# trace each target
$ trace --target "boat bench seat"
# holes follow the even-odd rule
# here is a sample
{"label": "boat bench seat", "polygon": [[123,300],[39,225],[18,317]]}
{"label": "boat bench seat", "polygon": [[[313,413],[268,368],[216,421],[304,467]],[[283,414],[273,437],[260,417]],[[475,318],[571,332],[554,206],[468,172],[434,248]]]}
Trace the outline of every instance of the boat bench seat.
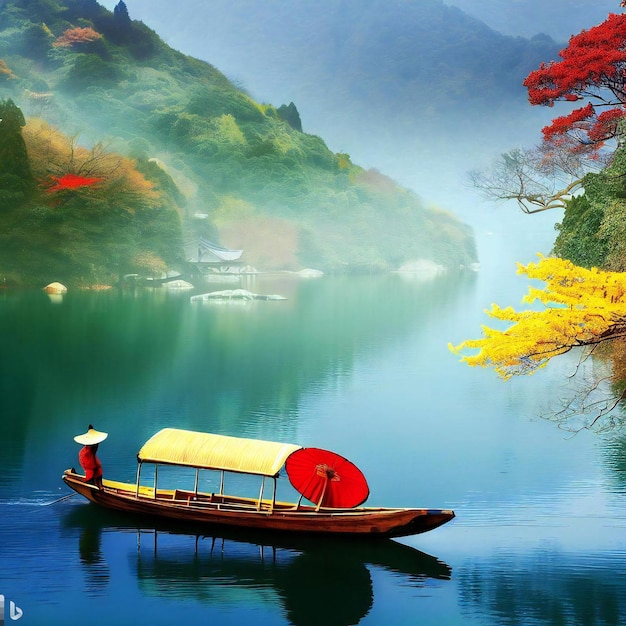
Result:
{"label": "boat bench seat", "polygon": [[195,498],[195,494],[188,491],[184,491],[176,489],[174,492],[173,497],[174,500],[181,500],[189,502]]}
{"label": "boat bench seat", "polygon": [[193,501],[194,502],[211,502],[214,494],[198,494],[194,493],[194,492],[176,489],[172,496],[174,500],[180,500],[184,501],[188,504]]}

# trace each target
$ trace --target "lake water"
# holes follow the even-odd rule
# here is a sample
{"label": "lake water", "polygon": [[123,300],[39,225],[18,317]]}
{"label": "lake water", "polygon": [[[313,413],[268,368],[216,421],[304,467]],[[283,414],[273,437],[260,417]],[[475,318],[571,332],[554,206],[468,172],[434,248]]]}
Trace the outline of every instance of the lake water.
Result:
{"label": "lake water", "polygon": [[[24,625],[312,624],[363,625],[626,624],[626,439],[621,433],[568,435],[542,416],[568,391],[566,379],[575,358],[564,357],[533,377],[503,383],[491,372],[466,368],[446,347],[477,334],[490,302],[518,305],[527,285],[515,273],[514,260],[531,261],[535,243],[518,239],[519,232],[510,238],[480,234],[482,272],[430,281],[399,275],[299,279],[289,276],[260,276],[242,286],[258,293],[286,295],[287,300],[240,303],[190,303],[188,291],[70,292],[58,303],[41,292],[0,292],[0,586],[7,624],[20,608]],[[372,545],[312,540],[290,543],[247,535],[202,534],[106,512],[75,497],[47,505],[69,493],[61,481],[62,470],[77,465],[78,446],[72,439],[90,423],[110,434],[99,451],[108,478],[134,481],[138,447],[159,428],[170,426],[330,448],[353,460],[369,479],[371,505],[453,508],[458,515],[452,522],[427,534]]]}

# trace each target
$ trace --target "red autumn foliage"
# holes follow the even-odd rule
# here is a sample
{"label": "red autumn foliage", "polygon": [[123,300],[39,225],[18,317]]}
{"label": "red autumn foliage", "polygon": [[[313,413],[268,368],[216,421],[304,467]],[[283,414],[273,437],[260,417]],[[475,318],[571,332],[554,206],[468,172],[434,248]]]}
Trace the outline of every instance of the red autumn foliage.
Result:
{"label": "red autumn foliage", "polygon": [[[611,14],[603,23],[570,38],[568,47],[558,53],[562,60],[540,65],[539,69],[530,73],[523,84],[528,88],[529,102],[534,105],[553,106],[556,101],[573,101],[590,99],[589,104],[565,116],[555,118],[551,124],[543,129],[544,138],[548,140],[558,135],[569,134],[580,143],[579,149],[592,153],[598,151],[606,141],[616,137],[620,132],[618,121],[626,115],[626,14]],[[607,109],[599,113],[599,108]]]}
{"label": "red autumn foliage", "polygon": [[621,110],[616,108],[605,111],[596,116],[596,123],[589,129],[588,134],[589,139],[593,142],[603,142],[616,136],[619,131],[618,123],[622,118],[626,117],[626,110]]}
{"label": "red autumn foliage", "polygon": [[591,120],[595,113],[593,106],[590,102],[585,107],[577,109],[567,115],[555,118],[552,122],[550,126],[545,127],[542,131],[545,139],[549,140],[556,135],[560,135],[564,134],[571,129],[576,129],[587,130]]}
{"label": "red autumn foliage", "polygon": [[61,177],[52,177],[56,182],[47,188],[47,192],[55,192],[65,190],[73,190],[94,185],[105,179],[96,177],[89,178],[69,173],[64,175]]}
{"label": "red autumn foliage", "polygon": [[54,47],[71,47],[78,44],[87,43],[100,39],[103,36],[90,27],[78,28],[67,29],[53,44]]}

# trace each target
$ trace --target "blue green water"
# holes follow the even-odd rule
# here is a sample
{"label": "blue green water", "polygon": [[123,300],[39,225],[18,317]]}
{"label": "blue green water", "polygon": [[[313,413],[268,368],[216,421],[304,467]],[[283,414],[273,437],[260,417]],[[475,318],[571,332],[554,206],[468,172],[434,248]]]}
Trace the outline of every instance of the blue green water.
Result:
{"label": "blue green water", "polygon": [[[22,610],[21,625],[176,624],[578,624],[621,624],[626,618],[626,479],[626,439],[616,432],[604,436],[583,432],[572,438],[541,416],[565,393],[574,358],[566,357],[531,378],[503,383],[492,372],[470,370],[448,351],[447,344],[477,335],[489,303],[517,304],[526,289],[510,265],[490,262],[488,253],[481,273],[423,281],[399,275],[298,279],[287,275],[261,276],[243,286],[254,292],[286,295],[287,300],[240,303],[191,303],[187,292],[146,291],[71,292],[57,303],[40,291],[0,292],[0,592],[5,598],[5,621],[10,624],[10,602]],[[296,542],[241,533],[227,535],[112,514],[74,498],[46,505],[68,493],[60,478],[64,469],[77,464],[78,447],[72,439],[90,423],[110,434],[98,451],[108,478],[133,481],[136,469],[135,454],[146,439],[165,425],[330,448],[357,463],[369,480],[371,505],[454,508],[457,518],[431,533],[373,545],[311,540]]]}

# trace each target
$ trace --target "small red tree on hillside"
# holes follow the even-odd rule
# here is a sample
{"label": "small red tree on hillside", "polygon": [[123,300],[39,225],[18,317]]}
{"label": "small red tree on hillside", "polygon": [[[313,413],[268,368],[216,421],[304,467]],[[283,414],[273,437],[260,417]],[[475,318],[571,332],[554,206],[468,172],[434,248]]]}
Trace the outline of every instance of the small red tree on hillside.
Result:
{"label": "small red tree on hillside", "polygon": [[80,44],[89,43],[102,38],[102,35],[90,27],[79,27],[68,29],[51,44],[55,47],[71,47]]}
{"label": "small red tree on hillside", "polygon": [[52,182],[47,187],[47,192],[53,192],[65,190],[74,190],[92,186],[102,182],[105,178],[97,177],[86,177],[70,173],[68,173],[60,177],[56,176],[51,177]]}
{"label": "small red tree on hillside", "polygon": [[566,136],[571,139],[570,150],[594,158],[610,139],[619,139],[625,133],[620,122],[626,115],[626,14],[611,14],[603,23],[570,38],[568,47],[559,53],[561,60],[545,64],[529,74],[524,83],[528,90],[530,104],[552,106],[558,101],[574,102],[587,99],[587,104],[564,116],[555,118],[552,123],[543,129],[544,140],[549,141]]}

